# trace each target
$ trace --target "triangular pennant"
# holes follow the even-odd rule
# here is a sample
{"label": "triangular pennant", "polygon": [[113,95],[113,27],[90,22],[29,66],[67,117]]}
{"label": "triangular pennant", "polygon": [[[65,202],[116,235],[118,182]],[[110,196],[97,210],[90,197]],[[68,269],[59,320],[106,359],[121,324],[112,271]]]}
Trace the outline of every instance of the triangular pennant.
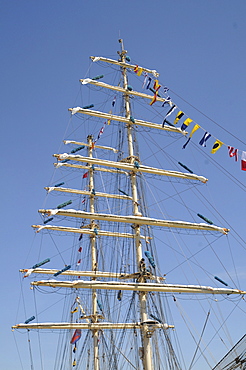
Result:
{"label": "triangular pennant", "polygon": [[161,85],[159,85],[159,83],[157,79],[156,79],[154,83],[154,86],[153,87],[155,91],[158,91],[160,89]]}
{"label": "triangular pennant", "polygon": [[185,149],[187,145],[191,139],[191,138],[193,135],[200,127],[198,124],[195,124],[191,132],[187,141],[183,146],[182,148]]}
{"label": "triangular pennant", "polygon": [[152,105],[156,102],[157,98],[157,93],[155,93],[153,97],[151,103],[150,101],[150,105]]}

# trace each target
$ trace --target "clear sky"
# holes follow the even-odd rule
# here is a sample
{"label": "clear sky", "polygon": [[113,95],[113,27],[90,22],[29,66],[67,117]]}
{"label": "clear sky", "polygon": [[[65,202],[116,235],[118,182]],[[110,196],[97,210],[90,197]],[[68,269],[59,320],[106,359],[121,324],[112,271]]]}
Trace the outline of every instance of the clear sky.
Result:
{"label": "clear sky", "polygon": [[[15,323],[19,296],[19,268],[23,267],[29,252],[33,237],[33,231],[30,226],[38,220],[37,209],[42,207],[45,196],[43,188],[49,181],[53,172],[51,155],[58,151],[69,117],[67,108],[73,106],[78,92],[78,79],[86,76],[90,55],[115,57],[119,36],[124,39],[125,46],[134,61],[159,71],[163,82],[171,89],[174,98],[184,105],[187,114],[191,113],[201,125],[224,143],[246,151],[245,99],[246,95],[245,51],[246,27],[245,19],[246,1],[211,0],[135,1],[90,0],[8,1],[1,0],[0,5],[1,88],[0,92],[1,112],[1,149],[3,157],[1,164],[1,262],[1,299],[0,338],[1,348],[0,369],[15,370],[20,368],[11,331],[11,325]],[[224,173],[214,167],[206,172],[215,176],[210,183],[223,216],[241,236],[245,238],[245,172],[240,170],[240,164],[229,158],[226,145],[213,157]],[[242,287],[246,290],[246,277],[241,263]],[[193,107],[206,114],[207,118],[196,111]],[[241,249],[240,255],[246,259]]]}

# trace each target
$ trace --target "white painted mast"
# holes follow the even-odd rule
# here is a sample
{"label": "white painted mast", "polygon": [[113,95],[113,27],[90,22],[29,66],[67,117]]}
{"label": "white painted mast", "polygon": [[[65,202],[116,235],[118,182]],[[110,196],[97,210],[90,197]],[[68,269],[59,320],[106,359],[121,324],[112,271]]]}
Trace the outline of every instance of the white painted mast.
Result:
{"label": "white painted mast", "polygon": [[[94,370],[99,370],[99,349],[98,345],[99,341],[99,334],[98,330],[92,330],[93,340],[93,356]],[[96,236],[94,232],[90,236],[91,261],[91,267],[92,271],[97,272],[97,264],[96,241]],[[94,173],[92,165],[89,170],[89,177],[90,207],[90,211],[93,215],[95,213],[94,198],[93,192],[94,188]],[[98,322],[97,313],[97,290],[92,288],[92,320],[93,324]],[[88,144],[88,154],[89,158],[93,158],[93,138],[90,134],[87,138]],[[92,218],[90,226],[92,230],[97,226]],[[94,282],[96,281],[96,277],[92,277],[92,281]]]}
{"label": "white painted mast", "polygon": [[[141,337],[142,339],[143,352],[141,357],[143,364],[143,370],[153,370],[152,359],[152,355],[151,340],[147,334],[148,332],[148,325],[143,325],[141,329],[142,333]],[[137,157],[134,154],[133,144],[132,127],[132,123],[130,120],[131,113],[130,108],[130,101],[129,94],[124,94],[125,108],[125,116],[128,121],[127,126],[128,153],[128,157],[132,166]],[[130,174],[130,178],[132,191],[133,205],[133,212],[134,216],[139,216],[140,212],[138,206],[138,197],[136,179],[136,172],[132,171]],[[143,256],[142,253],[142,249],[140,237],[140,224],[135,224],[134,232],[135,234],[136,262],[137,268],[140,273],[140,262]],[[147,315],[147,292],[143,291],[139,292],[140,314],[141,322],[146,322],[148,318]],[[127,71],[125,66],[122,67],[123,81],[123,88],[127,91],[128,82],[127,75]],[[123,41],[121,38],[119,41],[121,44],[121,52],[118,52],[121,58],[121,62],[125,64],[125,57],[127,52],[124,48]],[[144,282],[141,278],[139,282]]]}

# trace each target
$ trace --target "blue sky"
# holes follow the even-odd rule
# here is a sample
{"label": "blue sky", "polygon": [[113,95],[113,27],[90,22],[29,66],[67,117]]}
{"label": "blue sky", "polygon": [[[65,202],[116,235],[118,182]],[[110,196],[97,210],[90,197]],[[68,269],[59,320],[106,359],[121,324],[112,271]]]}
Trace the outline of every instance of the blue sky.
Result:
{"label": "blue sky", "polygon": [[[0,1],[1,53],[1,88],[0,92],[2,133],[1,140],[3,159],[1,163],[2,180],[0,184],[2,213],[1,252],[2,261],[1,278],[2,283],[1,326],[1,341],[2,355],[0,361],[1,368],[10,370],[20,368],[10,328],[15,322],[19,296],[19,269],[25,264],[33,239],[33,232],[30,226],[38,220],[37,209],[43,206],[45,196],[43,188],[49,182],[53,172],[51,155],[59,150],[69,117],[67,109],[75,104],[79,88],[78,79],[86,76],[90,55],[115,57],[119,36],[124,39],[125,46],[134,62],[160,71],[162,83],[167,85],[180,106],[207,130],[226,144],[246,151],[245,99],[246,95],[245,49],[246,26],[245,21],[246,5],[244,1],[211,0],[141,1],[64,1],[10,1]],[[245,236],[245,172],[241,171],[239,164],[230,159],[225,146],[216,155],[216,163],[225,170],[223,175],[219,169],[211,169],[210,159],[204,159],[205,171],[214,176],[210,181],[210,188],[215,191],[215,198],[222,214],[240,234]],[[245,253],[242,248],[240,255],[245,266]],[[242,263],[242,277],[246,289],[246,281]]]}

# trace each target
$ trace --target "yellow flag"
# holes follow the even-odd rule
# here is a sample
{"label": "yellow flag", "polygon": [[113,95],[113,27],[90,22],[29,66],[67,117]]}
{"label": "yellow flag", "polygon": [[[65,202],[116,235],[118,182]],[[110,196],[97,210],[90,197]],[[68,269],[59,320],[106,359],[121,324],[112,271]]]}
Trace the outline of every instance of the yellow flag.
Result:
{"label": "yellow flag", "polygon": [[139,67],[137,73],[138,76],[141,76],[143,69],[142,67]]}
{"label": "yellow flag", "polygon": [[178,119],[181,119],[184,114],[182,111],[179,111],[176,116],[175,121],[174,119],[174,124],[178,124],[176,123],[180,120]]}
{"label": "yellow flag", "polygon": [[201,127],[197,124],[196,123],[192,130],[189,136],[191,139],[192,135]]}
{"label": "yellow flag", "polygon": [[[108,125],[110,125],[111,121],[111,119],[108,119],[107,122]],[[111,111],[110,109],[109,114],[112,114],[112,110]]]}
{"label": "yellow flag", "polygon": [[77,307],[72,311],[71,312],[72,314],[78,311],[78,307]]}
{"label": "yellow flag", "polygon": [[224,143],[218,140],[216,140],[211,151],[212,154],[214,154],[223,144]]}

